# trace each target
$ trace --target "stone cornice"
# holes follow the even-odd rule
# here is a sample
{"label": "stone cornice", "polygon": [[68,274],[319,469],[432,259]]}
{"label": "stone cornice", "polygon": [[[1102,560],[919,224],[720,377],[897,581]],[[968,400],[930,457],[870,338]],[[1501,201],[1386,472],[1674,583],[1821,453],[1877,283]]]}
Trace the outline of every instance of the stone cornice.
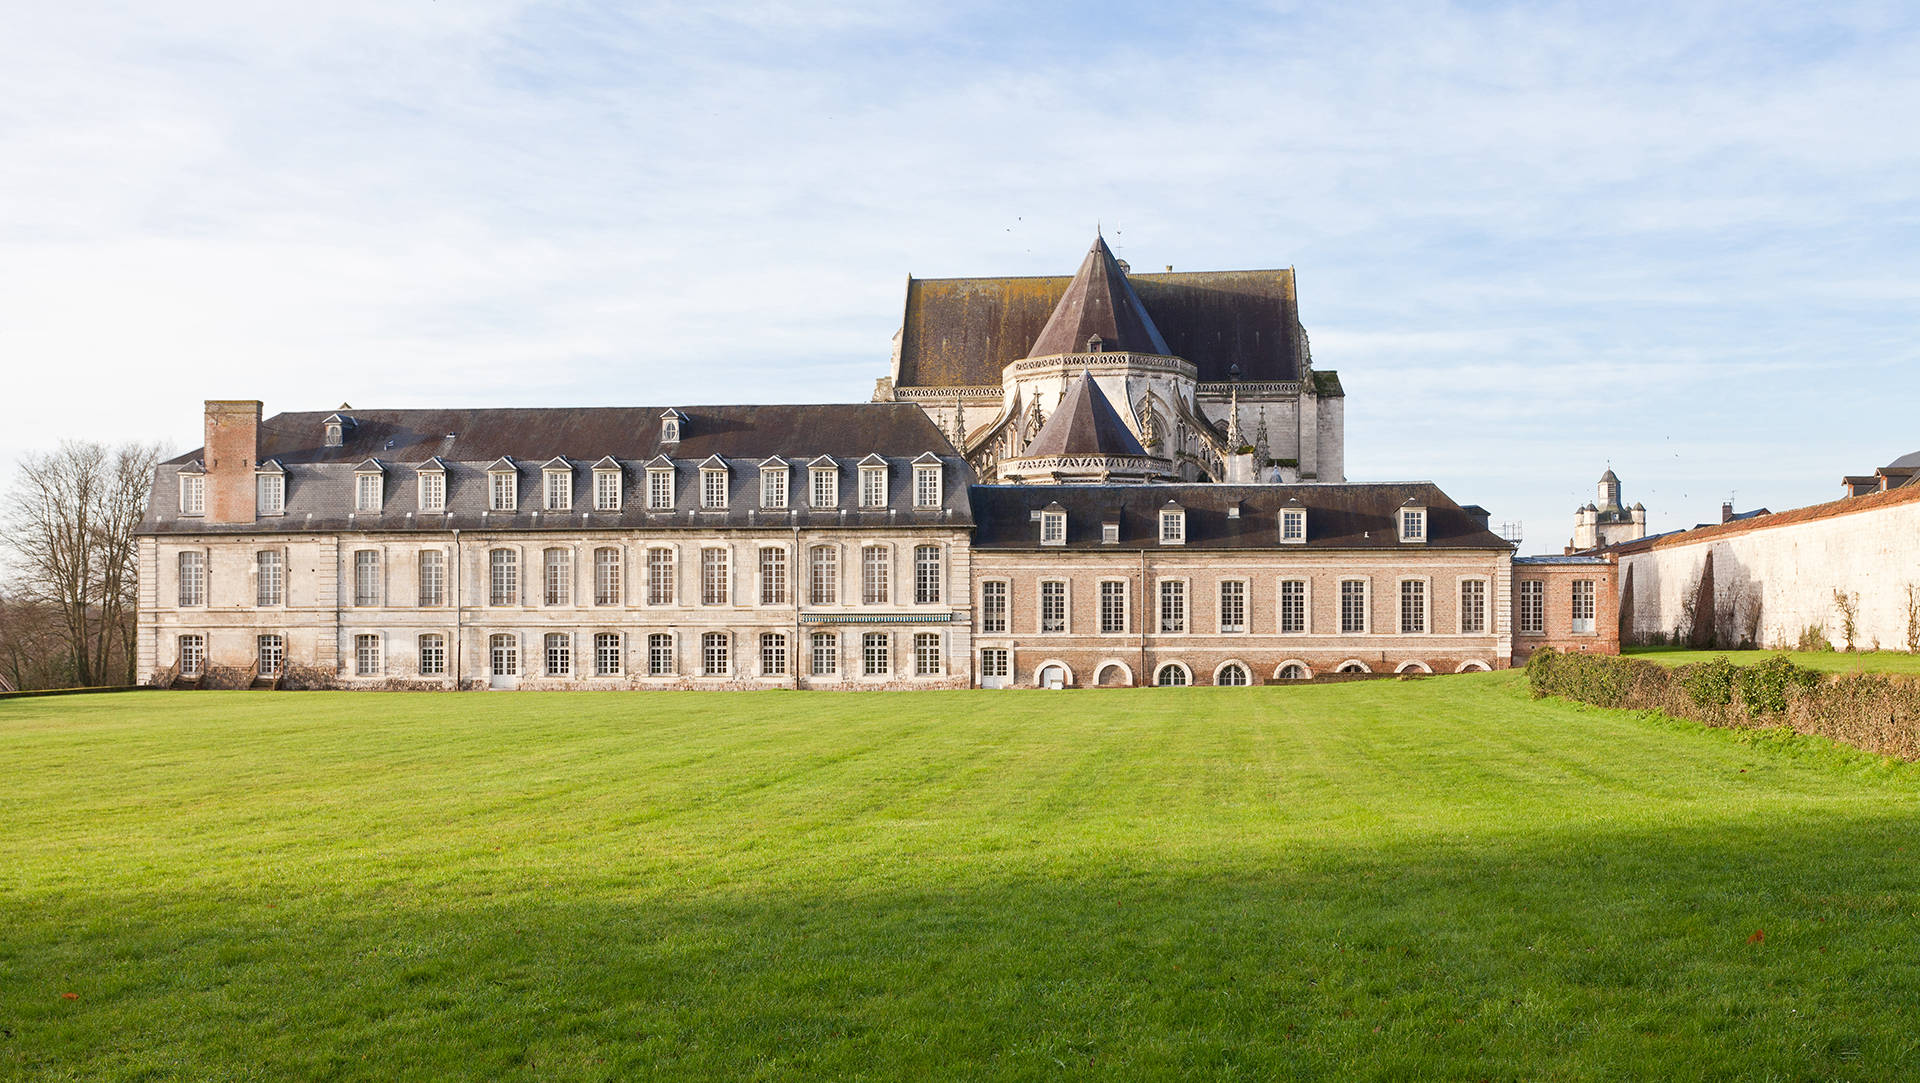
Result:
{"label": "stone cornice", "polygon": [[957,398],[964,400],[975,399],[999,399],[1005,394],[1002,385],[986,386],[908,387],[894,389],[895,398],[900,400],[925,401],[937,404],[942,401]]}
{"label": "stone cornice", "polygon": [[1097,374],[1123,373],[1129,371],[1165,372],[1197,380],[1198,370],[1194,365],[1177,357],[1120,352],[1099,352],[1054,355],[1016,360],[1003,370],[1007,377],[1012,378],[1087,370]]}

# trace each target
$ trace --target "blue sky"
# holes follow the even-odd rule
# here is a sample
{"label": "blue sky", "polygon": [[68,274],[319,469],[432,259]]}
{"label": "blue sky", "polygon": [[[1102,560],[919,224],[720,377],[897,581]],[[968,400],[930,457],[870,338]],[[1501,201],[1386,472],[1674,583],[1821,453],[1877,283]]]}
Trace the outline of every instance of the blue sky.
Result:
{"label": "blue sky", "polygon": [[1348,392],[1348,475],[1355,480],[1425,478],[1526,527],[1526,551],[1558,548],[1609,462],[1659,530],[1716,517],[1721,499],[1782,509],[1836,496],[1839,479],[1920,447],[1914,368],[1920,312],[1920,23],[1906,5],[1213,5],[979,5],[743,3],[717,13],[683,6],[382,1],[318,4],[18,5],[0,48],[0,349],[12,424],[0,434],[0,458],[75,436],[197,444],[201,398],[261,397],[272,410],[329,407],[864,400],[885,368],[906,277],[1070,273],[1100,221],[1117,252],[1138,267],[1295,267],[1317,366],[1339,370]]}

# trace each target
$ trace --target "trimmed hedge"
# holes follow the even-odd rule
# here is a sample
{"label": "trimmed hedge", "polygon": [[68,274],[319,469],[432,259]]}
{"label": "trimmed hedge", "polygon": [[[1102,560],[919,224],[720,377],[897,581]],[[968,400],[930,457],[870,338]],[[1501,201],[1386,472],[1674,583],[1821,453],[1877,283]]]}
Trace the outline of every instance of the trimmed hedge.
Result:
{"label": "trimmed hedge", "polygon": [[1920,761],[1920,680],[1867,672],[1832,676],[1794,665],[1784,654],[1752,666],[1735,666],[1725,657],[1674,668],[1630,657],[1558,652],[1546,648],[1532,654],[1525,669],[1534,698],[1556,695],[1601,707],[1659,710],[1673,716],[1719,727],[1785,726],[1799,733],[1815,734],[1884,755]]}

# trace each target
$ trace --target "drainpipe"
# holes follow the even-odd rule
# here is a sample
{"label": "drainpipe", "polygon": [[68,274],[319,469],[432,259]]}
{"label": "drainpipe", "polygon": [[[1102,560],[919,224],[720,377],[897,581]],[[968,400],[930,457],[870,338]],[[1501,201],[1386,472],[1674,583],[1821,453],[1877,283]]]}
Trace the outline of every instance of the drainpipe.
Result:
{"label": "drainpipe", "polygon": [[454,668],[455,690],[462,690],[464,682],[464,662],[462,568],[464,561],[460,543],[460,530],[456,528],[452,531],[454,550],[452,588],[455,600],[455,619]]}
{"label": "drainpipe", "polygon": [[1139,630],[1139,658],[1140,670],[1135,679],[1135,687],[1141,686],[1147,679],[1147,659],[1146,632],[1148,615],[1148,590],[1146,552],[1143,546],[1140,551],[1139,588],[1139,603],[1136,608],[1136,619]]}
{"label": "drainpipe", "polygon": [[790,657],[790,684],[795,691],[800,689],[800,665],[803,643],[802,636],[800,592],[801,580],[801,533],[798,521],[797,510],[790,513],[792,525],[792,551],[789,569],[789,589],[793,612],[793,647]]}

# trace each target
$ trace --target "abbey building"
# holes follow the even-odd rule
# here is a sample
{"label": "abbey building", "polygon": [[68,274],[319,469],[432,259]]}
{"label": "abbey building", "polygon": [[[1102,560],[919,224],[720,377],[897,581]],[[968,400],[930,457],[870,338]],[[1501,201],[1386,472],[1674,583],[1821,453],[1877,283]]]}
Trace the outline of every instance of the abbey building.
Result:
{"label": "abbey building", "polygon": [[1501,669],[1538,645],[1612,650],[1612,566],[1606,558],[1518,561],[1478,507],[1460,505],[1429,482],[1346,483],[1339,380],[1312,369],[1288,271],[1132,275],[1098,239],[1072,279],[912,280],[891,374],[869,404],[306,411],[265,416],[259,401],[208,401],[203,447],[159,466],[140,540],[139,672],[147,683],[231,686],[402,688],[908,688],[1252,684],[1344,674]]}

